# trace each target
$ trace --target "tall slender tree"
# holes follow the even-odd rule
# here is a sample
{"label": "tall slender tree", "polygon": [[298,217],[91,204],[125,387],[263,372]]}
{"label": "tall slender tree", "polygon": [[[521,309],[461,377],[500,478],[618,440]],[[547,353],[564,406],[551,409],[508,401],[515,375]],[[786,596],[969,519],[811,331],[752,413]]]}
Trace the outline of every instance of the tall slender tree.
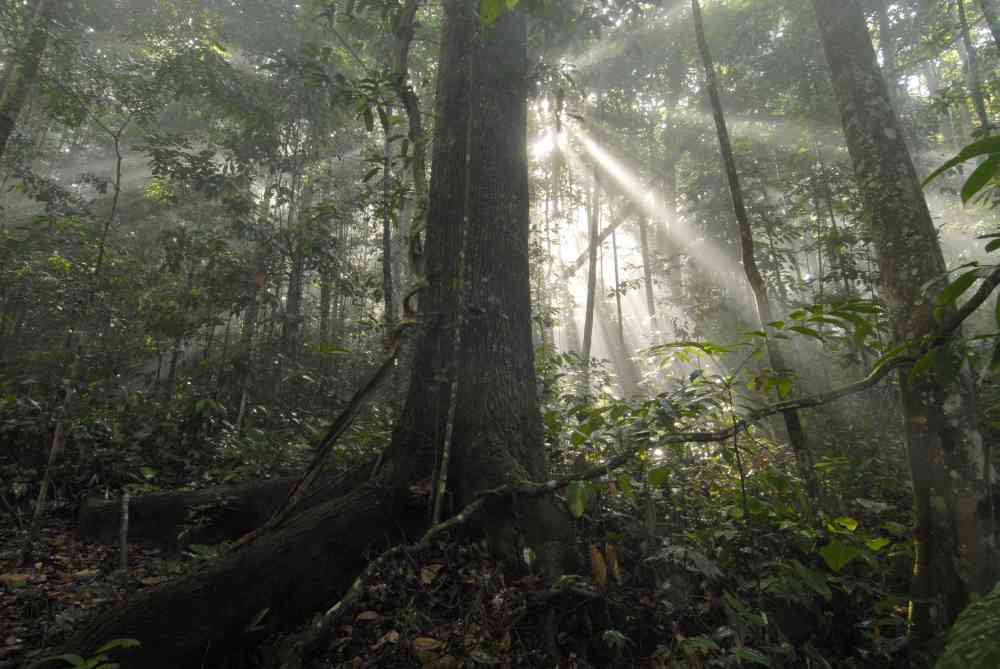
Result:
{"label": "tall slender tree", "polygon": [[[705,35],[702,13],[699,0],[691,0],[696,36],[705,74],[705,82],[713,113],[724,166],[728,181],[740,239],[741,258],[745,274],[754,297],[760,329],[765,329],[774,319],[765,281],[759,269],[755,258],[753,233],[744,201],[738,173],[719,93],[715,68]],[[782,413],[789,440],[810,498],[815,502],[819,500],[820,490],[806,436],[797,410],[789,410]],[[784,355],[774,339],[767,338],[766,350],[772,366],[778,374],[789,374],[790,370],[784,359]]]}

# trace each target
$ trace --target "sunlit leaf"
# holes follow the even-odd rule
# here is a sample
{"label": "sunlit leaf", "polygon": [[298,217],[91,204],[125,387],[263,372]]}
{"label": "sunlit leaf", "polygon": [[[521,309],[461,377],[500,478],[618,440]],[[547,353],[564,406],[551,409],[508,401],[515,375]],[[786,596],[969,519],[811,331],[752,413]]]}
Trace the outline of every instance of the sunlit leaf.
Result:
{"label": "sunlit leaf", "polygon": [[850,562],[861,555],[860,550],[854,546],[845,543],[835,539],[818,551],[828,567],[835,572],[839,572]]}
{"label": "sunlit leaf", "polygon": [[968,203],[976,194],[982,190],[997,173],[997,169],[1000,164],[1000,155],[993,155],[977,167],[968,178],[963,185],[961,193],[963,204]]}
{"label": "sunlit leaf", "polygon": [[572,516],[577,519],[581,518],[585,510],[586,486],[582,481],[572,481],[567,488],[567,505]]}

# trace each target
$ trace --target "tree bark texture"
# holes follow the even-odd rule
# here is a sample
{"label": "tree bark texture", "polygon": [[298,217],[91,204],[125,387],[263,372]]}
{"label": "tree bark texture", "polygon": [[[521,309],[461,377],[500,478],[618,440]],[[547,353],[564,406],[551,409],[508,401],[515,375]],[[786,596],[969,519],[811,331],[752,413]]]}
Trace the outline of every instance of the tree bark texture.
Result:
{"label": "tree bark texture", "polygon": [[584,376],[582,380],[582,394],[589,395],[590,390],[590,362],[592,355],[592,347],[595,312],[595,306],[597,286],[598,250],[600,244],[598,240],[600,201],[599,192],[600,184],[595,171],[595,179],[589,205],[586,209],[588,224],[588,277],[582,350],[582,354],[584,369]]}
{"label": "tree bark texture", "polygon": [[[912,381],[904,371],[899,378],[905,421],[905,434],[916,508],[916,561],[913,585],[913,621],[917,638],[925,642],[950,625],[974,593],[985,593],[994,581],[996,565],[990,448],[977,427],[971,376],[964,369],[957,381],[947,381],[927,372]],[[870,216],[870,233],[878,255],[882,296],[889,314],[894,343],[915,342],[933,330],[935,302],[943,286],[933,282],[943,274],[945,266],[936,231],[878,66],[858,0],[813,0],[859,188]],[[933,286],[925,293],[921,288],[927,283]]]}
{"label": "tree bark texture", "polygon": [[[175,551],[190,543],[213,544],[237,538],[259,527],[283,506],[296,479],[281,478],[277,479],[203,489],[153,493],[132,498],[130,504],[131,513],[129,535],[130,541]],[[120,508],[116,500],[87,499],[81,507],[78,522],[78,531],[82,538],[99,543],[112,544],[116,541]],[[317,483],[310,494],[299,503],[303,510],[345,494],[364,480],[371,467],[369,463],[336,477],[330,477]]]}
{"label": "tree bark texture", "polygon": [[61,4],[60,0],[36,0],[33,6],[33,16],[30,22],[29,33],[22,47],[15,53],[9,70],[4,79],[3,89],[0,93],[0,158],[4,153],[4,149],[16,126],[18,118],[36,78],[48,41],[57,6]]}

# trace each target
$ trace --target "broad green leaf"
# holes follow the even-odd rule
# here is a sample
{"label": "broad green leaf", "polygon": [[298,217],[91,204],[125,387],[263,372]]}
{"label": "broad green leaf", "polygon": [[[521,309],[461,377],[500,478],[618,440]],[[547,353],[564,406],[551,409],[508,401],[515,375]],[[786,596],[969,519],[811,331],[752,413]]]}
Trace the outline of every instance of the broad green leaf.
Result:
{"label": "broad green leaf", "polygon": [[877,552],[891,543],[891,541],[887,539],[883,538],[874,538],[866,542],[866,546],[873,551]]}
{"label": "broad green leaf", "polygon": [[742,660],[765,666],[771,666],[771,663],[768,657],[759,651],[745,647],[739,647],[733,650],[733,655]]}
{"label": "broad green leaf", "polygon": [[1000,247],[1000,239],[993,239],[986,245],[985,249],[987,253],[993,252]]}
{"label": "broad green leaf", "polygon": [[828,602],[832,600],[832,592],[829,587],[826,577],[822,574],[806,567],[797,561],[792,561],[797,575],[802,582]]}
{"label": "broad green leaf", "polygon": [[855,547],[835,539],[818,551],[828,567],[833,571],[838,573],[852,560],[860,556],[860,551]]}
{"label": "broad green leaf", "polygon": [[581,518],[585,510],[586,485],[580,481],[574,481],[569,484],[567,491],[567,505],[572,516],[577,519]]}
{"label": "broad green leaf", "polygon": [[1000,155],[993,155],[976,168],[964,183],[961,193],[963,204],[967,204],[977,193],[983,189],[986,185],[997,173],[1000,162]]}
{"label": "broad green leaf", "polygon": [[480,0],[479,9],[480,19],[481,25],[486,26],[492,25],[500,15],[506,5],[506,0]]}
{"label": "broad green leaf", "polygon": [[940,295],[937,300],[938,303],[944,305],[954,304],[958,298],[970,288],[978,278],[978,269],[974,269],[961,275],[948,285]]}
{"label": "broad green leaf", "polygon": [[833,523],[852,532],[856,530],[859,525],[858,521],[852,517],[842,516],[834,519]]}
{"label": "broad green leaf", "polygon": [[1000,584],[992,592],[969,605],[960,615],[950,631],[946,647],[936,665],[936,669],[974,669],[991,667],[1000,667],[1000,635],[996,634],[1000,626]]}
{"label": "broad green leaf", "polygon": [[817,331],[815,329],[803,326],[790,326],[788,330],[811,337],[820,341],[824,341],[822,335]]}
{"label": "broad green leaf", "polygon": [[924,181],[922,186],[926,187],[929,182],[933,180],[941,174],[955,167],[964,162],[983,155],[1000,153],[1000,136],[992,136],[973,143],[965,147],[954,157],[932,172]]}
{"label": "broad green leaf", "polygon": [[649,472],[648,481],[650,486],[656,488],[661,486],[667,479],[670,473],[670,468],[665,466],[653,469]]}
{"label": "broad green leaf", "polygon": [[132,648],[141,646],[141,642],[132,638],[120,638],[109,641],[98,649],[97,649],[96,654],[102,654],[114,649],[121,648]]}

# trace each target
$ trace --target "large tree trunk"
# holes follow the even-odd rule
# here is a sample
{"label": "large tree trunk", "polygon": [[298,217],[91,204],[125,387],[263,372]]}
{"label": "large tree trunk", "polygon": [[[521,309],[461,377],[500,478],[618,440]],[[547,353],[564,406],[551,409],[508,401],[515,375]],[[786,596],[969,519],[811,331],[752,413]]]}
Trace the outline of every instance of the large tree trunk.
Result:
{"label": "large tree trunk", "polygon": [[[438,118],[428,224],[428,286],[410,393],[389,449],[373,479],[346,495],[305,512],[188,577],[142,595],[87,627],[69,645],[84,653],[112,638],[134,637],[143,644],[129,661],[146,669],[216,665],[211,657],[246,638],[245,630],[264,612],[261,624],[267,632],[296,623],[343,591],[366,563],[369,552],[417,534],[426,524],[427,499],[413,497],[428,488],[437,446],[443,438],[451,382],[440,382],[441,373],[458,374],[459,388],[449,480],[453,504],[464,505],[486,489],[521,480],[542,480],[546,473],[532,352],[528,263],[528,209],[526,123],[527,58],[525,16],[520,12],[505,12],[474,51],[475,0],[447,0],[439,73]],[[516,511],[497,501],[480,514],[477,525],[498,556],[514,562],[531,549],[541,573],[553,573],[563,565],[571,534],[568,516],[548,498],[519,499]],[[453,335],[461,305],[453,286],[461,277],[468,318],[459,360],[453,360]],[[467,250],[464,272],[460,274],[462,249]],[[470,69],[475,68],[475,87],[470,87]]]}
{"label": "large tree trunk", "polygon": [[0,157],[2,157],[8,140],[15,130],[18,118],[33,85],[53,27],[52,22],[57,7],[62,4],[59,0],[37,0],[24,11],[33,12],[30,20],[29,33],[23,45],[14,55],[3,81],[3,88],[0,92]]}
{"label": "large tree trunk", "polygon": [[[997,560],[993,518],[991,450],[977,427],[973,390],[970,375],[963,370],[956,381],[948,382],[931,371],[912,381],[904,370],[899,379],[905,418],[905,435],[914,490],[916,561],[913,583],[913,621],[917,640],[925,642],[952,623],[974,593],[985,593],[994,581]],[[894,343],[916,342],[935,328],[934,312],[945,266],[936,231],[877,64],[858,0],[813,0],[860,191],[872,219],[869,230],[878,254],[883,296],[889,313]]]}

